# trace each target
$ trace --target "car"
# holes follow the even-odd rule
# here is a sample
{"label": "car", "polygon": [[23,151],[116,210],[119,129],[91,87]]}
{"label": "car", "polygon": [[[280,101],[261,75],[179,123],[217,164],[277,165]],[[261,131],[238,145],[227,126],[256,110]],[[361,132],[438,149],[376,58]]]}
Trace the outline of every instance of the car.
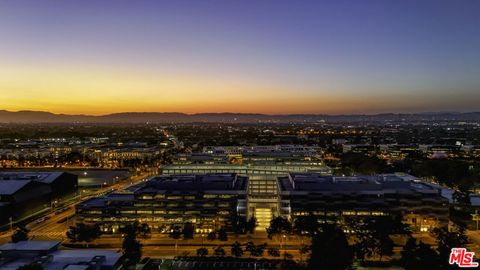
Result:
{"label": "car", "polygon": [[45,218],[43,217],[38,219],[35,221],[38,225],[38,223],[43,223],[41,222],[45,221]]}
{"label": "car", "polygon": [[68,210],[70,208],[68,207],[64,207],[57,209],[55,212],[55,214],[59,214],[64,212]]}

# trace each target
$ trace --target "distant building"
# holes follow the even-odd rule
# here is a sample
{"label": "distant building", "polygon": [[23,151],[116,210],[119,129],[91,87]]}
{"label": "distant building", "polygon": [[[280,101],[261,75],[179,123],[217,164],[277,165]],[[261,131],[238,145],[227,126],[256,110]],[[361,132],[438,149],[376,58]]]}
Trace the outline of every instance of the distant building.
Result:
{"label": "distant building", "polygon": [[51,154],[54,158],[58,158],[62,156],[70,154],[72,152],[72,148],[68,146],[53,146],[49,149],[51,153]]}
{"label": "distant building", "polygon": [[201,164],[228,164],[229,162],[227,155],[223,154],[212,154],[198,153],[194,153],[188,154],[182,153],[174,156],[174,158],[172,162],[174,165],[178,165]]}
{"label": "distant building", "polygon": [[372,154],[376,152],[378,150],[377,147],[377,146],[370,144],[343,144],[342,147],[343,154],[344,153],[350,152],[357,153]]}
{"label": "distant building", "polygon": [[318,159],[321,148],[316,146],[300,145],[288,145],[280,144],[278,145],[264,145],[242,146],[207,146],[203,148],[203,154],[212,155],[222,155],[227,157],[229,161],[234,160],[236,164],[265,165],[272,165],[286,163],[308,161]]}
{"label": "distant building", "polygon": [[207,174],[203,175],[188,175],[158,176],[131,188],[132,194],[111,194],[104,197],[91,199],[77,205],[76,210],[78,221],[100,223],[103,231],[116,232],[125,225],[134,221],[146,222],[154,229],[162,230],[167,229],[172,225],[182,225],[188,222],[192,223],[197,231],[208,232],[223,226],[229,226],[233,216],[247,216],[246,201],[248,182],[248,178],[233,174]]}
{"label": "distant building", "polygon": [[389,215],[401,214],[406,224],[410,225],[413,230],[420,231],[428,231],[439,225],[447,225],[449,214],[449,203],[447,199],[442,197],[441,190],[430,185],[416,180],[413,176],[401,174],[393,174],[370,176],[341,177],[304,173],[291,173],[287,176],[278,178],[280,194],[280,207],[282,215],[293,218],[297,216],[312,214],[317,216],[321,219],[327,220],[331,218],[341,222],[351,219]]}

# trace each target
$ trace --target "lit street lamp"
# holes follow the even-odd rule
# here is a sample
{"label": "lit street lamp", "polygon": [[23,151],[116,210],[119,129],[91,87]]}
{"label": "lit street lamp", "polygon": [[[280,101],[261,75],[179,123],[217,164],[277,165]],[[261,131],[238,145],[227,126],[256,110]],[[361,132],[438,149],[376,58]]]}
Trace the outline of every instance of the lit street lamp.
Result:
{"label": "lit street lamp", "polygon": [[475,212],[475,214],[472,214],[472,219],[476,221],[476,228],[477,232],[479,230],[479,226],[480,216],[478,212],[478,209],[476,209]]}
{"label": "lit street lamp", "polygon": [[55,206],[58,202],[57,200],[53,200],[52,202],[51,200],[51,209],[54,210]]}

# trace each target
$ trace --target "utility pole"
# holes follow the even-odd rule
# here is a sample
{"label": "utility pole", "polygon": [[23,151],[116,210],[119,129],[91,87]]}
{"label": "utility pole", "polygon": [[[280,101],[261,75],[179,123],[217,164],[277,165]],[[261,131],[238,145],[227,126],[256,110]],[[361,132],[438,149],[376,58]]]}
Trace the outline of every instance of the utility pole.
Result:
{"label": "utility pole", "polygon": [[476,221],[476,229],[478,232],[479,228],[479,224],[480,216],[478,213],[478,209],[476,209],[475,212],[476,213],[472,215],[474,220]]}

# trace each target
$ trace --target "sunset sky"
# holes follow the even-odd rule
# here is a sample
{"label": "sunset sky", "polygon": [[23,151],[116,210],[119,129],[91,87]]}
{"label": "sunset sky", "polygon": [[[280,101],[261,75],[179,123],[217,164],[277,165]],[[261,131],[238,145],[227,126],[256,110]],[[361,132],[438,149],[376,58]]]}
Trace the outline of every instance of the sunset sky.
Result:
{"label": "sunset sky", "polygon": [[424,112],[429,111],[480,111],[480,1],[472,0],[452,1],[383,0],[373,1],[283,1],[279,0],[241,1],[220,0],[216,1],[70,1],[17,0],[0,2],[0,110],[40,110],[62,113],[101,114],[130,111],[187,112],[332,113]]}

